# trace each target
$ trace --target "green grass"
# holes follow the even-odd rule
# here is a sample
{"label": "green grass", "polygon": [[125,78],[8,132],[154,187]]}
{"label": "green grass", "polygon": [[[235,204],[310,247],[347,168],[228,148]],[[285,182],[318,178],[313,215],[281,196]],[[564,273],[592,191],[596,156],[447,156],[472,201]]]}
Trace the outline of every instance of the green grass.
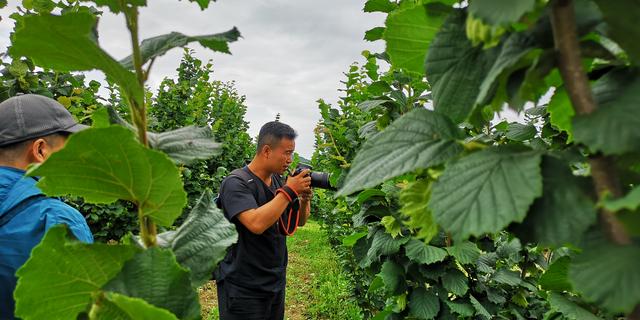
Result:
{"label": "green grass", "polygon": [[310,221],[303,227],[298,229],[294,236],[288,238],[289,258],[289,266],[287,272],[287,290],[286,297],[287,311],[286,318],[291,319],[363,319],[360,310],[351,294],[350,284],[340,268],[337,257],[328,243],[325,235],[316,221]]}

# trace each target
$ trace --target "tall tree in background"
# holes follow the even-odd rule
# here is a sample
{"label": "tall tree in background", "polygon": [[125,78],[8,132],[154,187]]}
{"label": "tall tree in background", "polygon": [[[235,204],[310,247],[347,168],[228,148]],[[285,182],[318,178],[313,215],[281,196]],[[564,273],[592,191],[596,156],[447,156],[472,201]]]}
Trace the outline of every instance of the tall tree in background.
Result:
{"label": "tall tree in background", "polygon": [[165,78],[162,82],[154,99],[149,109],[150,123],[152,130],[160,132],[187,126],[211,126],[216,141],[222,144],[219,153],[209,159],[198,161],[183,167],[183,178],[189,199],[188,209],[194,204],[197,197],[206,188],[216,190],[224,177],[232,170],[243,166],[252,156],[254,148],[251,138],[248,133],[248,123],[244,118],[246,114],[245,96],[239,94],[235,88],[233,82],[224,82],[212,79],[213,67],[210,62],[206,64],[194,57],[192,49],[185,49],[180,65],[177,69],[179,76],[175,79]]}

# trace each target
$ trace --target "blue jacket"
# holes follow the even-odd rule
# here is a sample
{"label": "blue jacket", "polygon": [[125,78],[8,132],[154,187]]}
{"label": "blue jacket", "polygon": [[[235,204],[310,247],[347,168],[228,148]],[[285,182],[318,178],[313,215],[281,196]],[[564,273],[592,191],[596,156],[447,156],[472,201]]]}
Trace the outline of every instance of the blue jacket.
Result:
{"label": "blue jacket", "polygon": [[93,237],[84,218],[78,211],[57,199],[45,197],[36,185],[36,179],[24,176],[25,171],[13,168],[0,166],[0,319],[13,319],[13,313],[14,307],[13,294],[16,284],[15,272],[26,262],[33,247],[39,243],[48,229],[56,224],[66,224],[78,240],[89,243],[93,243]]}

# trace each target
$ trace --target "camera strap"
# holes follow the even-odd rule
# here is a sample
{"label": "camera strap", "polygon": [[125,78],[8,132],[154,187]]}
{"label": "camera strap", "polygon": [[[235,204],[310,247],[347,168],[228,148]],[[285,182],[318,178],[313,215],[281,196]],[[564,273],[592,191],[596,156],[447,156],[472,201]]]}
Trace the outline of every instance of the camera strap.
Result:
{"label": "camera strap", "polygon": [[[287,218],[287,222],[286,227],[284,222],[283,215],[280,216],[278,221],[281,233],[291,237],[297,229],[299,221],[300,215],[300,206],[298,196],[296,192],[292,189],[285,185],[277,190],[275,194],[282,193],[289,200],[289,204],[285,210],[288,210]],[[295,222],[293,226],[291,224],[291,220],[295,212]]]}
{"label": "camera strap", "polygon": [[[293,235],[297,228],[299,220],[299,203],[297,200],[297,193],[294,202],[294,197],[290,193],[284,192],[290,202],[289,206],[285,210],[277,222],[280,233],[289,236]],[[238,177],[246,183],[252,191],[257,203],[262,203],[267,201],[266,193],[261,183],[255,180],[253,176],[244,168],[234,169],[229,175]],[[218,208],[222,209],[219,194],[215,200]],[[278,187],[283,186],[279,189],[286,187],[282,181],[278,179],[277,184]],[[296,215],[295,220],[295,224],[291,224],[294,214]],[[222,182],[220,189],[222,188],[226,180]],[[285,225],[284,220],[288,221],[286,227]],[[294,195],[296,193],[289,188]]]}
{"label": "camera strap", "polygon": [[[229,179],[227,178],[234,176],[240,178],[252,191],[254,198],[258,204],[267,201],[266,193],[261,185],[254,179],[250,173],[243,168],[239,168],[232,171],[222,182],[220,186],[220,190],[222,190],[226,181]],[[220,193],[214,199],[218,208],[222,210],[222,205],[220,201]]]}

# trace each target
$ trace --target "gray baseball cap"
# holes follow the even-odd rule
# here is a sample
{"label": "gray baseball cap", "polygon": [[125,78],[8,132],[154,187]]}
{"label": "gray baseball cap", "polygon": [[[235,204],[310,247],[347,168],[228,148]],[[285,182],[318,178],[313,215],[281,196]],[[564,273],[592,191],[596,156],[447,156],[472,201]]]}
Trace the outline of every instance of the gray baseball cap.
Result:
{"label": "gray baseball cap", "polygon": [[3,146],[49,135],[54,133],[61,132],[74,133],[89,127],[86,125],[78,124],[66,108],[56,101],[50,98],[44,96],[32,94],[25,94],[9,98],[0,104],[0,146]]}

